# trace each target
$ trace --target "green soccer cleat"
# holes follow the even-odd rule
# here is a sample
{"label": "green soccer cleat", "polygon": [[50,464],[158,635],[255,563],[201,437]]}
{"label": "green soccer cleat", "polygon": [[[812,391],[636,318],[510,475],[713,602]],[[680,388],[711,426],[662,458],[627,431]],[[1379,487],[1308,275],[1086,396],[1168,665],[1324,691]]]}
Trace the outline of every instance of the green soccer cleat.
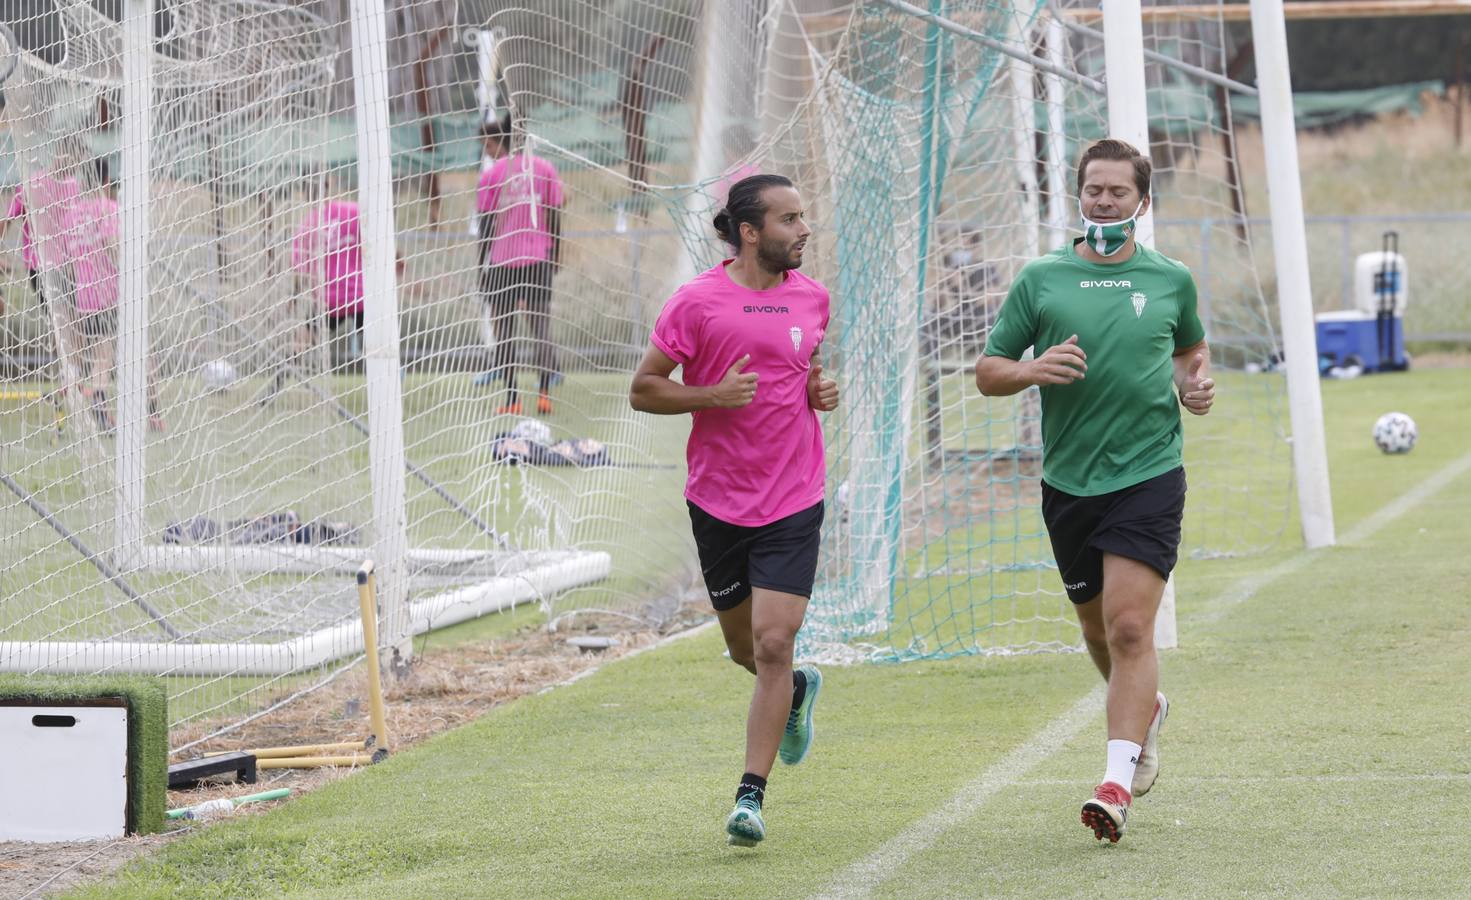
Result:
{"label": "green soccer cleat", "polygon": [[753,847],[765,838],[765,829],[760,806],[754,799],[742,797],[737,803],[734,809],[726,819],[725,827],[728,846]]}
{"label": "green soccer cleat", "polygon": [[779,758],[784,764],[793,765],[800,763],[809,752],[814,737],[813,711],[822,683],[822,675],[815,665],[805,665],[800,668],[806,678],[806,688],[802,704],[791,711],[779,749]]}

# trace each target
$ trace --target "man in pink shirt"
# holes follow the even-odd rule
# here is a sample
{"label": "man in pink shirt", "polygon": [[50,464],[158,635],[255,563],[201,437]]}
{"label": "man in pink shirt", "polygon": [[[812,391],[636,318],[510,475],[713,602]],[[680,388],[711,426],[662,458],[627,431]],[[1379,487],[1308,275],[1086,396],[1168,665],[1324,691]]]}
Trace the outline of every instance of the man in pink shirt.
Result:
{"label": "man in pink shirt", "polygon": [[557,364],[550,338],[550,314],[553,275],[560,264],[561,240],[561,209],[564,203],[564,188],[554,164],[525,150],[508,155],[510,136],[509,122],[488,123],[481,129],[486,152],[495,162],[481,174],[477,195],[481,289],[486,300],[492,344],[492,370],[474,379],[482,387],[497,379],[505,379],[508,395],[498,413],[521,414],[516,380],[515,311],[524,310],[538,378],[537,412],[545,416],[553,412],[548,390]]}
{"label": "man in pink shirt", "polygon": [[[767,778],[778,753],[785,764],[796,764],[805,757],[812,741],[812,712],[823,678],[811,664],[793,671],[793,651],[813,587],[824,507],[825,463],[822,432],[815,412],[837,408],[838,386],[822,376],[817,354],[829,323],[829,293],[820,283],[797,272],[809,234],[801,196],[786,177],[760,174],[735,183],[713,225],[736,254],[679,288],[663,309],[632,383],[629,401],[635,410],[665,415],[694,414],[687,450],[688,479],[685,493],[703,575],[732,660],[757,676],[748,720],[745,769],[726,828],[730,845],[753,846],[766,836],[762,810]],[[683,366],[682,384],[669,377],[677,366]]]}

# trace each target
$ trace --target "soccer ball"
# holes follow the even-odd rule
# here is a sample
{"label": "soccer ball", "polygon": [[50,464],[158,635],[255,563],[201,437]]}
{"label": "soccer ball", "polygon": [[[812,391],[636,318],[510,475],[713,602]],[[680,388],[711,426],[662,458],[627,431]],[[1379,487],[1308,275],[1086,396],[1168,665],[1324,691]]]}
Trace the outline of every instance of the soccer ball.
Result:
{"label": "soccer ball", "polygon": [[1373,438],[1380,450],[1388,454],[1400,454],[1409,452],[1413,447],[1418,436],[1416,424],[1408,415],[1400,412],[1390,412],[1379,417],[1373,428]]}
{"label": "soccer ball", "polygon": [[233,365],[226,359],[214,359],[206,363],[201,370],[201,377],[207,389],[213,392],[220,392],[229,388],[237,380],[237,375]]}

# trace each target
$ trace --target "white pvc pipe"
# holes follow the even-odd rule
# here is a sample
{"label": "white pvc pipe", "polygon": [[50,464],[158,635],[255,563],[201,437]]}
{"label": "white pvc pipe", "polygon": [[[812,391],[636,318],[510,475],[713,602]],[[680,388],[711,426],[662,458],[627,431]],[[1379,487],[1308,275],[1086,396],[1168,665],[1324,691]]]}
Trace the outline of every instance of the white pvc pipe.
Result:
{"label": "white pvc pipe", "polygon": [[496,40],[495,32],[491,29],[481,29],[476,32],[476,50],[479,80],[477,87],[477,93],[483,122],[488,122],[494,117],[499,100],[495,74]]}
{"label": "white pvc pipe", "polygon": [[145,529],[143,511],[146,501],[146,466],[149,288],[148,274],[150,230],[149,206],[151,157],[153,0],[127,0],[123,13],[123,71],[121,125],[121,167],[118,325],[115,357],[117,410],[114,566],[125,572],[137,563]]}
{"label": "white pvc pipe", "polygon": [[1250,11],[1260,105],[1279,302],[1288,388],[1294,468],[1304,540],[1309,549],[1336,543],[1327,462],[1310,279],[1283,7],[1281,0],[1251,0]]}
{"label": "white pvc pipe", "polygon": [[[1073,189],[1069,178],[1066,157],[1065,111],[1066,87],[1061,77],[1048,72],[1043,77],[1048,123],[1045,152],[1048,192],[1046,215],[1048,231],[1048,249],[1055,249],[1062,246],[1067,236],[1068,208]],[[1062,69],[1066,63],[1066,32],[1060,19],[1052,15],[1046,22],[1046,51],[1048,61],[1054,69]]]}
{"label": "white pvc pipe", "polygon": [[[262,676],[283,675],[306,670],[363,651],[361,622],[354,619],[278,644],[213,644],[70,641],[0,642],[0,672],[63,674],[141,674]],[[612,568],[609,553],[582,553],[560,563],[486,581],[414,602],[405,610],[411,636],[525,603],[605,578]]]}
{"label": "white pvc pipe", "polygon": [[[222,570],[258,574],[293,574],[318,575],[330,572],[349,574],[356,572],[363,562],[364,552],[360,547],[273,543],[254,545],[186,545],[158,544],[145,546],[143,554],[144,565],[151,571],[182,573],[218,572]],[[433,567],[497,566],[501,562],[525,565],[540,565],[577,555],[577,551],[547,551],[531,554],[521,552],[414,548],[405,553],[406,562],[414,566]]]}
{"label": "white pvc pipe", "polygon": [[[1035,79],[1036,65],[1012,56],[1007,62],[1012,90],[1012,131],[1014,164],[1021,197],[1019,226],[1019,246],[1023,255],[1031,257],[1038,254],[1040,234],[1040,200],[1035,143]],[[1010,40],[1024,49],[1030,49],[1029,17],[1036,4],[1026,0],[1014,0]]]}
{"label": "white pvc pipe", "polygon": [[406,522],[402,396],[399,353],[400,340],[395,269],[396,245],[395,240],[387,67],[387,39],[384,0],[351,0],[351,23],[358,158],[358,195],[362,233],[370,469],[374,523],[373,557],[378,567],[380,601],[383,614],[381,640],[397,647],[404,659],[412,655],[407,613]]}
{"label": "white pvc pipe", "polygon": [[[1147,157],[1150,153],[1141,0],[1103,0],[1107,100],[1110,136],[1130,143]],[[1175,581],[1172,574],[1167,580],[1155,623],[1155,644],[1157,649],[1171,649],[1178,645]],[[1152,210],[1139,218],[1136,230],[1136,242],[1152,248],[1155,241]]]}

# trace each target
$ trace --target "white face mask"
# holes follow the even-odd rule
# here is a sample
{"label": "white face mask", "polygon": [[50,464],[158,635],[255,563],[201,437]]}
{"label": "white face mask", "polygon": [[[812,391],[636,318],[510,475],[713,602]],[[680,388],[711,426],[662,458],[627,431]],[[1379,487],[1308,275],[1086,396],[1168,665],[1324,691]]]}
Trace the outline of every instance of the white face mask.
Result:
{"label": "white face mask", "polygon": [[1089,247],[1103,257],[1110,257],[1118,253],[1124,247],[1135,232],[1136,222],[1144,203],[1142,198],[1133,214],[1127,219],[1115,222],[1103,223],[1094,222],[1081,214],[1081,203],[1080,213],[1084,226],[1085,240]]}

